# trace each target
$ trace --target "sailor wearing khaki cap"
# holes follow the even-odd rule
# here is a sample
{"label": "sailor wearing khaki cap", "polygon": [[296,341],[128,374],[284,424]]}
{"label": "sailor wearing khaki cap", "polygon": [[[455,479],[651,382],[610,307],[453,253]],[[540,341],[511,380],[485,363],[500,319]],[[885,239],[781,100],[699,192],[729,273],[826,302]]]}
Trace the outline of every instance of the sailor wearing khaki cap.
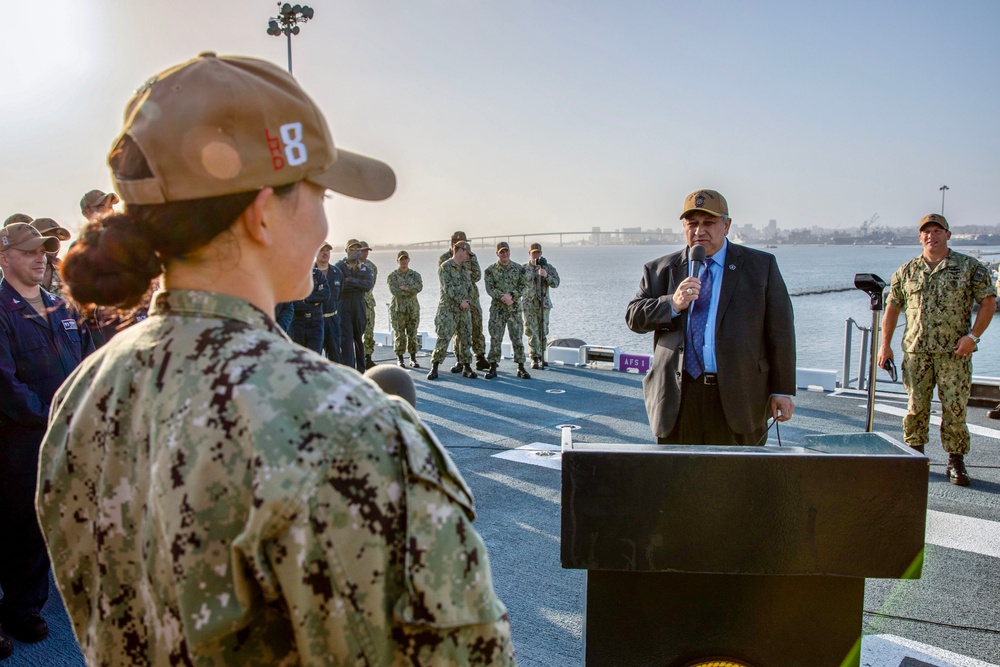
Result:
{"label": "sailor wearing khaki cap", "polygon": [[[56,296],[62,296],[62,282],[59,272],[60,260],[56,252],[47,252],[46,256],[47,264],[42,286],[48,292]],[[50,218],[38,218],[29,223],[44,236],[57,238],[60,242],[68,241],[71,235],[69,231],[62,227],[54,220]]]}
{"label": "sailor wearing khaki cap", "polygon": [[367,312],[366,295],[374,288],[374,276],[369,268],[361,259],[362,243],[356,239],[349,239],[345,245],[345,257],[335,264],[343,274],[343,284],[339,309],[341,320],[341,337],[340,348],[342,364],[355,368],[363,373],[366,369],[364,342],[364,335],[367,325]]}
{"label": "sailor wearing khaki cap", "polygon": [[[41,235],[37,229],[23,222],[15,222],[0,229],[0,265],[4,273],[0,286],[0,467],[4,479],[0,489],[0,530],[4,543],[0,550],[0,585],[5,593],[0,603],[0,623],[6,633],[23,642],[41,641],[48,633],[48,625],[40,614],[48,595],[48,554],[35,516],[34,503],[38,448],[44,435],[53,394],[82,359],[95,349],[89,330],[80,320],[80,314],[63,300],[41,289],[47,266],[46,254],[59,251],[59,239]],[[10,645],[0,638],[0,653],[9,653]]]}
{"label": "sailor wearing khaki cap", "polygon": [[[950,458],[944,473],[952,484],[966,487],[971,483],[963,458],[970,452],[971,441],[966,421],[966,408],[971,388],[972,357],[996,309],[996,292],[986,266],[977,259],[950,249],[947,245],[951,235],[947,219],[942,215],[933,213],[923,217],[919,224],[919,239],[923,249],[921,255],[906,263],[893,274],[882,323],[882,338],[878,362],[884,369],[894,357],[891,344],[900,313],[905,312],[907,325],[902,341],[904,386],[909,396],[907,414],[903,420],[904,442],[922,453],[929,438],[929,424],[932,396],[936,384],[941,404],[941,445]],[[979,304],[979,310],[970,329],[969,322],[974,302]]]}
{"label": "sailor wearing khaki cap", "polygon": [[276,303],[304,299],[313,288],[311,268],[328,231],[324,199],[327,190],[370,201],[388,198],[396,180],[387,164],[336,148],[321,110],[287,72],[264,60],[207,53],[158,74],[139,89],[126,108],[125,125],[108,158],[124,211],[88,224],[64,261],[64,278],[77,299],[111,305],[136,303],[154,275],[164,276],[147,318],[117,335],[64,384],[53,402],[51,426],[40,455],[38,515],[54,558],[53,571],[88,664],[146,663],[277,664],[514,664],[508,615],[493,590],[484,543],[472,525],[473,498],[443,449],[410,406],[388,396],[361,375],[291,342],[272,320]]}
{"label": "sailor wearing khaki cap", "polygon": [[104,193],[103,191],[95,189],[87,192],[81,199],[80,204],[81,211],[89,221],[113,213],[113,206],[120,201],[118,196],[114,193]]}

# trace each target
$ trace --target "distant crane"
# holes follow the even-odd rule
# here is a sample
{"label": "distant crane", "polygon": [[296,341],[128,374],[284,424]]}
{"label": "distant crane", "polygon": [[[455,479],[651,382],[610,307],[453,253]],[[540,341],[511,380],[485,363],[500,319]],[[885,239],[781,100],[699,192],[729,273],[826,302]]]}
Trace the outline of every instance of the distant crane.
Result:
{"label": "distant crane", "polygon": [[873,232],[878,228],[877,221],[879,217],[877,211],[872,217],[864,221],[861,225],[861,234],[863,238],[867,237],[869,232]]}

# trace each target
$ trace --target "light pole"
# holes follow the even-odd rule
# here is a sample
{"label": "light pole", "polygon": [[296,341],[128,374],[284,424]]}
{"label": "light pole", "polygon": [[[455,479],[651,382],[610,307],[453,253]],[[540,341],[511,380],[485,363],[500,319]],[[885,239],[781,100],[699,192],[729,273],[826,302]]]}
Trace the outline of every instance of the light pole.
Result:
{"label": "light pole", "polygon": [[942,193],[942,198],[941,215],[944,216],[944,209],[945,195],[946,191],[950,189],[947,185],[942,185],[939,189]]}
{"label": "light pole", "polygon": [[288,59],[288,72],[292,74],[292,59],[291,36],[299,34],[300,30],[299,23],[303,23],[313,18],[315,12],[311,7],[282,3],[278,1],[279,15],[270,19],[268,25],[267,34],[274,36],[285,35],[287,39]]}

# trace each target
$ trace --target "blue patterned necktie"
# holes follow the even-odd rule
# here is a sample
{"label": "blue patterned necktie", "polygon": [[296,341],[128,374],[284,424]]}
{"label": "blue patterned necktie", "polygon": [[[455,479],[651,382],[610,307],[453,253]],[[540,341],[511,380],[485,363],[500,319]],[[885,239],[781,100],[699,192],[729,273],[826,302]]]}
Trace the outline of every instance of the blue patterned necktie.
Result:
{"label": "blue patterned necktie", "polygon": [[690,323],[687,334],[687,355],[685,353],[684,368],[692,378],[699,378],[704,371],[703,351],[705,342],[705,331],[711,302],[712,290],[712,273],[709,268],[713,260],[709,259],[706,263],[701,278],[701,286],[698,299],[691,304]]}

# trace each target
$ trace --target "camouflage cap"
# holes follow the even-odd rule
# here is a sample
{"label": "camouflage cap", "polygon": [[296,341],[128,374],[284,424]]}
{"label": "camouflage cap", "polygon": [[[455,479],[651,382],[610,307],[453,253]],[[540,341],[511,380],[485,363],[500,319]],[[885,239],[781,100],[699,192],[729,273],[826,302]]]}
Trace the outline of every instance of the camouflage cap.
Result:
{"label": "camouflage cap", "polygon": [[38,218],[30,223],[42,236],[54,237],[61,241],[68,241],[71,235],[69,231],[62,227],[54,220],[50,218]]}
{"label": "camouflage cap", "polygon": [[509,243],[505,241],[501,241],[496,244],[496,250],[498,254],[501,249],[505,249],[510,250]]}
{"label": "camouflage cap", "polygon": [[451,238],[452,246],[456,241],[463,240],[467,240],[467,234],[463,231],[457,231],[452,234]]}
{"label": "camouflage cap", "polygon": [[405,258],[409,259],[408,251],[404,250],[400,250],[397,254],[397,261],[400,259],[405,257]]}
{"label": "camouflage cap", "polygon": [[947,231],[950,231],[948,223],[945,217],[939,214],[928,214],[920,222],[919,231],[922,231],[925,226],[929,224],[935,224]]}
{"label": "camouflage cap", "polygon": [[94,189],[88,192],[81,198],[80,203],[81,212],[85,211],[89,208],[100,208],[106,206],[112,206],[116,204],[120,201],[118,196],[114,193],[104,193],[103,191]]}
{"label": "camouflage cap", "polygon": [[48,236],[43,237],[39,231],[27,223],[14,223],[0,230],[0,252],[5,252],[10,249],[14,249],[26,251],[32,251],[43,246],[47,252],[58,252],[61,243],[57,238]]}
{"label": "camouflage cap", "polygon": [[542,251],[542,247],[540,243],[535,242],[530,245],[529,249],[529,253],[532,252],[537,251],[541,252]]}
{"label": "camouflage cap", "polygon": [[725,199],[719,192],[712,190],[698,190],[688,195],[685,200],[684,209],[679,219],[684,219],[690,212],[699,211],[715,216],[724,217],[729,217],[728,205]]}
{"label": "camouflage cap", "polygon": [[373,248],[365,241],[360,241],[360,246],[361,250],[372,250]]}
{"label": "camouflage cap", "polygon": [[8,217],[5,221],[3,225],[5,227],[12,224],[17,223],[30,223],[34,220],[32,217],[22,213],[15,213]]}
{"label": "camouflage cap", "polygon": [[459,249],[463,249],[471,253],[471,246],[469,242],[465,240],[460,240],[453,244],[452,249],[452,253]]}
{"label": "camouflage cap", "polygon": [[348,196],[368,200],[384,200],[394,193],[396,182],[392,169],[380,161],[336,148],[321,110],[287,71],[265,60],[204,52],[195,58],[157,74],[140,87],[126,107],[124,126],[108,161],[126,135],[133,140],[147,161],[152,175],[141,178],[126,178],[113,174],[115,187],[127,204],[158,204],[223,196],[306,181]]}

